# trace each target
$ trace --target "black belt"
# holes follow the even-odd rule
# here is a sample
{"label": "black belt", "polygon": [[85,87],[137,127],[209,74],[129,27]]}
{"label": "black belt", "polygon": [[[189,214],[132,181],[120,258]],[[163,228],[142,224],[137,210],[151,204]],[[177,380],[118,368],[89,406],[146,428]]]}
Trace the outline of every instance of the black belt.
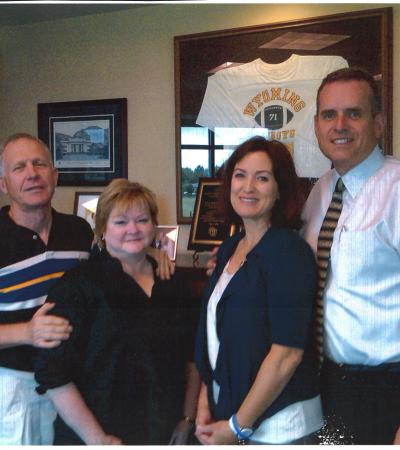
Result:
{"label": "black belt", "polygon": [[387,363],[374,366],[362,365],[357,364],[353,365],[338,363],[332,361],[325,357],[324,360],[321,373],[321,377],[322,383],[335,383],[339,380],[345,381],[346,380],[351,383],[361,383],[366,385],[370,384],[379,385],[384,385],[388,384],[393,385],[393,389],[399,392],[400,390],[400,362],[392,363]]}
{"label": "black belt", "polygon": [[389,363],[385,363],[373,366],[357,364],[353,365],[352,364],[336,363],[329,359],[330,358],[324,357],[324,363],[325,367],[329,370],[336,370],[349,373],[354,372],[377,372],[381,373],[383,372],[396,373],[400,373],[400,362]]}

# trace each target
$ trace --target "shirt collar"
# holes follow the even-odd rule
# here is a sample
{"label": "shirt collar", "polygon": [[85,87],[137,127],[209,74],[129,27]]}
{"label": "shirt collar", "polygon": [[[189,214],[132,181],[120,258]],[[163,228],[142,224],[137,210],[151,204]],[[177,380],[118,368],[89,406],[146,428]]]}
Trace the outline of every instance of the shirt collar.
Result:
{"label": "shirt collar", "polygon": [[[350,194],[352,198],[355,198],[361,188],[368,178],[378,171],[384,162],[384,158],[379,147],[376,146],[369,156],[364,160],[341,177],[346,188],[346,191]],[[337,181],[340,176],[337,171],[333,168],[333,186],[335,186]]]}
{"label": "shirt collar", "polygon": [[[91,257],[95,258],[99,258],[100,260],[104,261],[112,267],[119,268],[117,269],[123,270],[121,261],[115,257],[111,256],[107,250],[106,248],[100,249],[96,246],[92,248],[91,253]],[[157,265],[157,264],[156,260],[152,257],[150,255],[146,254],[146,258],[150,263],[153,269],[154,274],[156,273]]]}

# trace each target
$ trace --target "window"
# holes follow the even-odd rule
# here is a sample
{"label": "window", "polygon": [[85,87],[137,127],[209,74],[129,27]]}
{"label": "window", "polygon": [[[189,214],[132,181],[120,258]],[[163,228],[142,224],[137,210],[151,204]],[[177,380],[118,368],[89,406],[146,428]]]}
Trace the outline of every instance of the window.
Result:
{"label": "window", "polygon": [[180,164],[181,170],[180,185],[181,197],[177,200],[181,202],[180,209],[184,217],[191,218],[193,214],[199,177],[214,177],[219,167],[224,161],[215,162],[218,154],[218,161],[221,156],[219,152],[226,152],[221,145],[216,148],[214,137],[214,133],[205,128],[199,127],[181,127],[181,134]]}
{"label": "window", "polygon": [[233,152],[237,145],[254,135],[262,135],[267,136],[268,130],[259,128],[255,129],[241,128],[216,128],[214,132],[206,128],[200,127],[181,127],[181,152],[180,156],[181,164],[181,210],[184,217],[192,218],[193,214],[199,177],[215,177],[219,175],[218,171]]}

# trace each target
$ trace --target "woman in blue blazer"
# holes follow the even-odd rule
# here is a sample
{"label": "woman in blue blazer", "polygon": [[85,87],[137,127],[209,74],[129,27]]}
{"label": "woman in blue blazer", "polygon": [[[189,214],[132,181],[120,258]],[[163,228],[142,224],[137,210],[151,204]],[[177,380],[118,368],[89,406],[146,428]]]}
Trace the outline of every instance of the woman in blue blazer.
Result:
{"label": "woman in blue blazer", "polygon": [[241,226],[242,231],[224,242],[218,252],[216,266],[204,294],[197,339],[195,360],[203,381],[198,406],[196,434],[202,444],[224,444],[243,443],[278,444],[315,443],[315,432],[323,425],[312,339],[313,304],[316,286],[316,269],[313,253],[297,232],[301,225],[300,216],[303,198],[291,156],[284,145],[276,141],[268,141],[261,137],[255,137],[240,145],[225,164],[223,179],[224,200],[227,219]]}

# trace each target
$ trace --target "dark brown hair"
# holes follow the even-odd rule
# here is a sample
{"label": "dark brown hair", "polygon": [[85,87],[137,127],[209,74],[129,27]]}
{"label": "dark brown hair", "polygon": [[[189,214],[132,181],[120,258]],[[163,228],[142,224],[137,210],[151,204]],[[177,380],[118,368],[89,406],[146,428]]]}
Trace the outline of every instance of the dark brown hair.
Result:
{"label": "dark brown hair", "polygon": [[237,225],[242,225],[242,220],[233,209],[230,201],[231,191],[231,183],[234,169],[237,163],[249,154],[260,151],[266,153],[271,160],[273,168],[273,174],[278,186],[279,196],[272,210],[271,219],[271,225],[278,227],[285,227],[295,229],[299,229],[302,223],[300,217],[305,198],[294,165],[293,160],[285,145],[278,141],[269,141],[259,135],[251,138],[239,145],[224,165],[222,193],[225,212],[229,221]]}
{"label": "dark brown hair", "polygon": [[361,68],[355,67],[350,68],[345,68],[334,71],[327,75],[322,81],[317,93],[316,106],[318,115],[319,109],[319,104],[320,94],[324,87],[329,84],[336,82],[365,81],[369,86],[371,91],[370,96],[370,101],[372,113],[373,117],[381,111],[379,91],[377,84],[375,80],[372,75],[365,70]]}

